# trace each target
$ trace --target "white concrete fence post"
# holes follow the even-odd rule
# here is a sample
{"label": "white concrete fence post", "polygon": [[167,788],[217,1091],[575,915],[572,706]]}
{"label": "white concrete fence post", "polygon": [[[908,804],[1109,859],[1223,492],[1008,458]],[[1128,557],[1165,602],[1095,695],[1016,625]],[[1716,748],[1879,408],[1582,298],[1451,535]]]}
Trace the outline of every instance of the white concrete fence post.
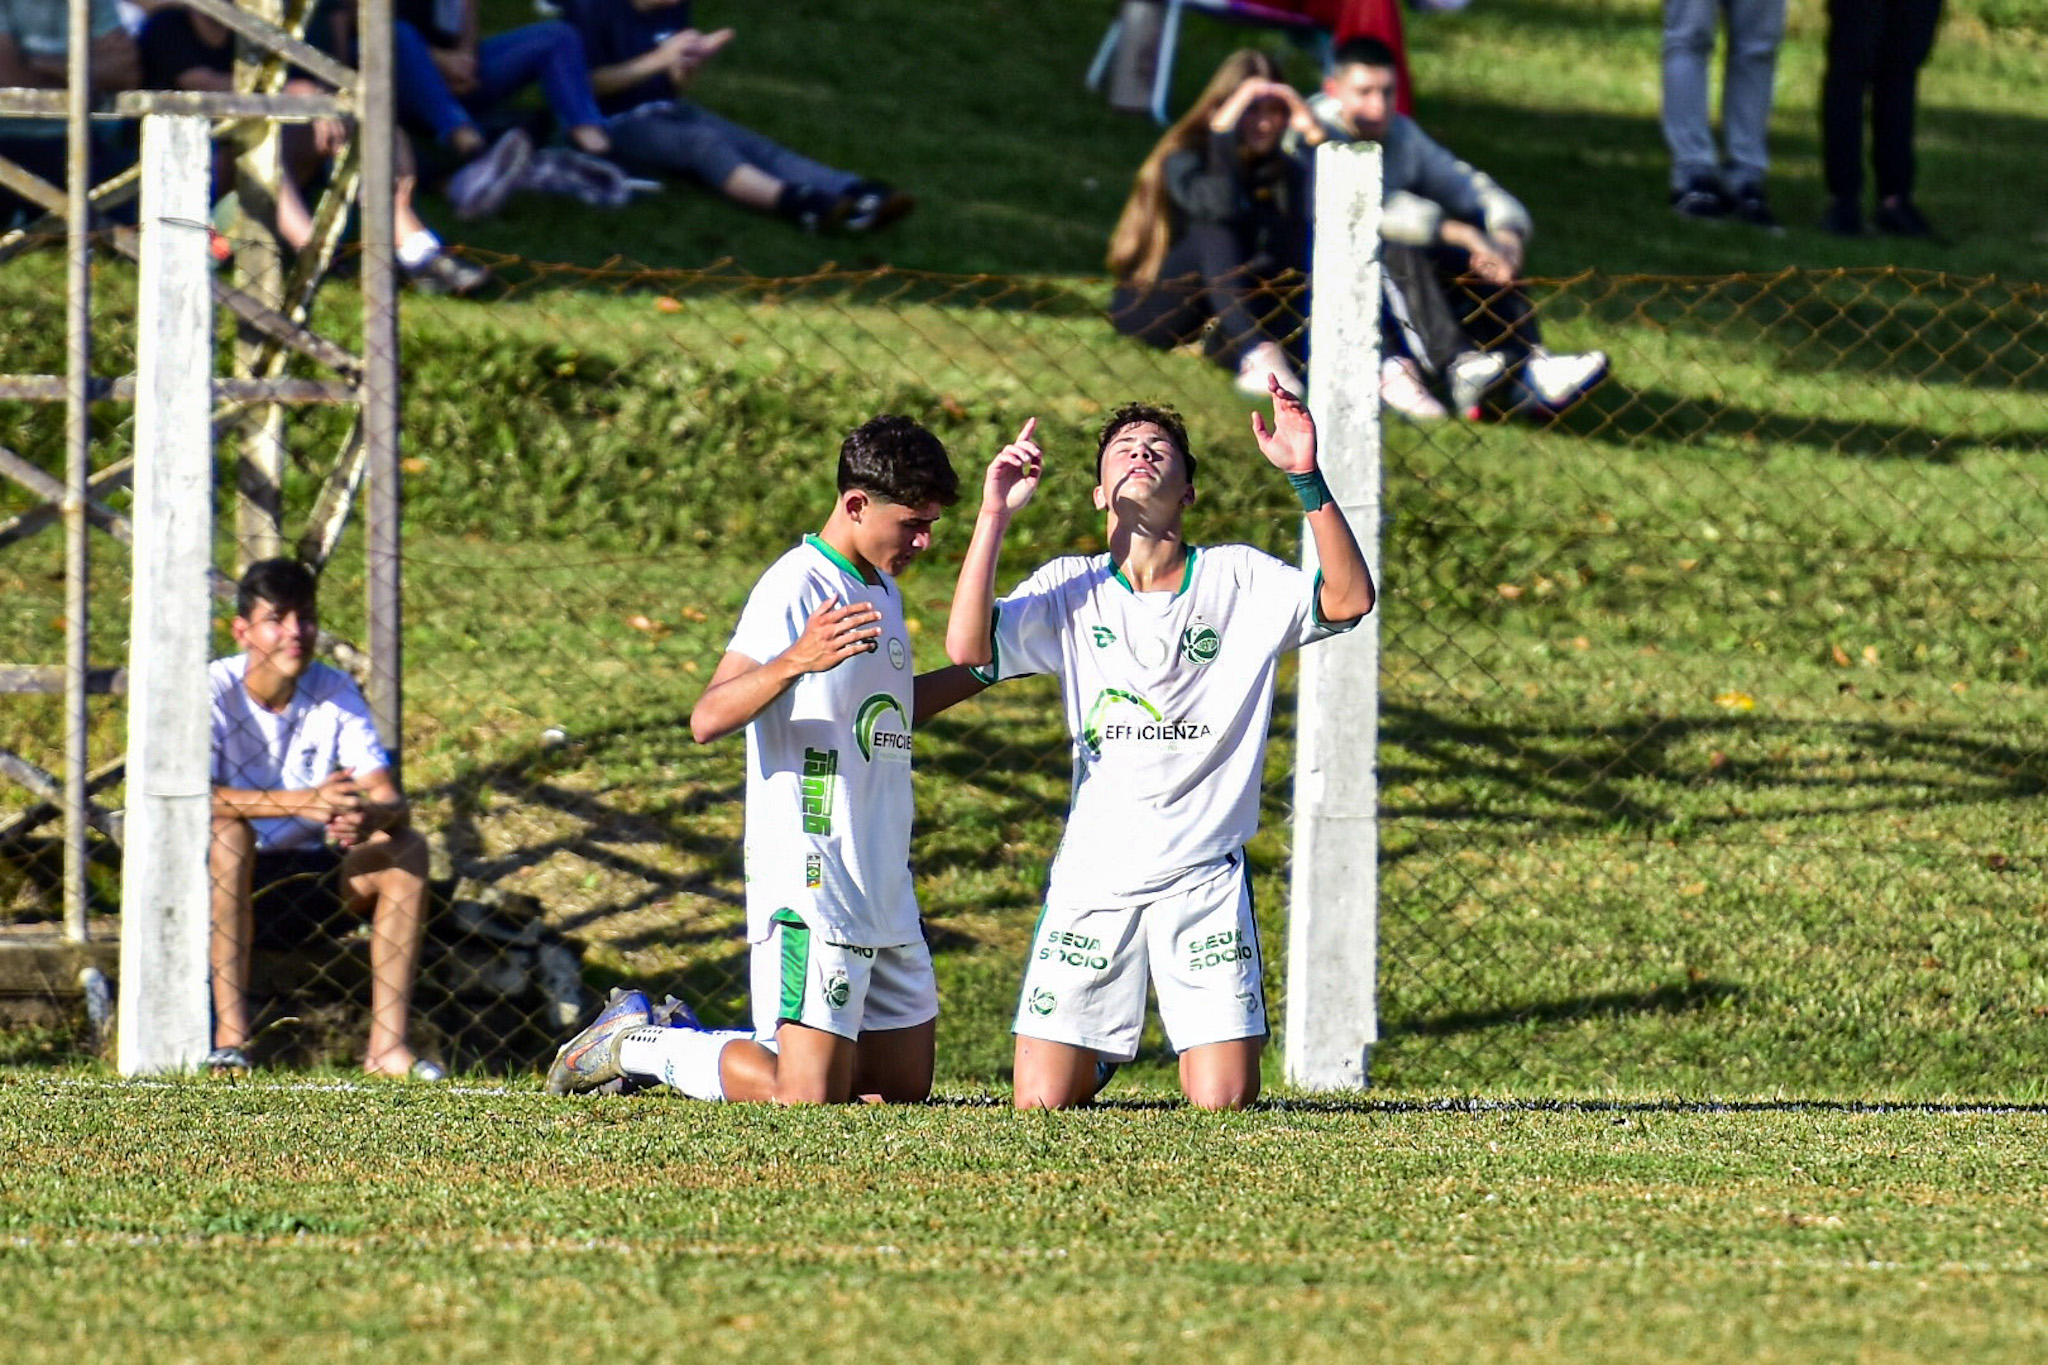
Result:
{"label": "white concrete fence post", "polygon": [[132,607],[129,659],[129,729],[120,947],[118,1065],[124,1076],[192,1068],[211,1047],[209,967],[210,707],[207,674],[211,604],[214,456],[210,414],[215,349],[207,230],[211,150],[207,117],[153,114],[143,119]]}
{"label": "white concrete fence post", "polygon": [[[1311,1090],[1363,1089],[1368,1082],[1370,1048],[1376,1040],[1378,611],[1347,635],[1303,650],[1298,691],[1297,746],[1285,1016],[1284,1072],[1289,1083]],[[1321,465],[1377,579],[1380,573],[1381,441],[1379,401],[1381,158],[1376,144],[1325,145],[1317,150],[1310,405],[1319,430]],[[1314,543],[1303,531],[1303,566],[1315,565]]]}

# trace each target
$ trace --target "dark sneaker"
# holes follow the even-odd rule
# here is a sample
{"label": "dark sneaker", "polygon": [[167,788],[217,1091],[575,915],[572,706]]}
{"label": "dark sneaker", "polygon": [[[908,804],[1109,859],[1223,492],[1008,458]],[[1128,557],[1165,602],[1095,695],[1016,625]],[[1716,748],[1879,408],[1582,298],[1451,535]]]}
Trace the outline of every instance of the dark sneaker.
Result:
{"label": "dark sneaker", "polygon": [[505,134],[486,151],[455,172],[447,184],[447,196],[458,217],[465,221],[494,215],[518,185],[534,155],[534,147],[530,136],[521,129],[513,129]]}
{"label": "dark sneaker", "polygon": [[1834,235],[1852,237],[1864,235],[1864,224],[1860,208],[1854,200],[1840,198],[1831,200],[1821,219],[1821,229]]}
{"label": "dark sneaker", "polygon": [[1910,199],[1901,198],[1881,202],[1873,213],[1873,225],[1878,232],[1886,235],[1911,238],[1930,238],[1935,234],[1930,223]]}
{"label": "dark sneaker", "polygon": [[622,1076],[617,1057],[619,1040],[634,1029],[645,1027],[652,1023],[652,1010],[647,996],[639,990],[615,991],[605,1008],[589,1026],[561,1047],[545,1081],[546,1092],[555,1096],[588,1092]]}
{"label": "dark sneaker", "polygon": [[911,196],[879,182],[869,182],[855,188],[846,198],[846,210],[842,225],[844,231],[851,233],[866,233],[880,230],[903,218],[915,208],[915,199]]}
{"label": "dark sneaker", "polygon": [[454,297],[467,297],[481,291],[493,282],[494,277],[487,268],[451,255],[444,251],[438,251],[423,264],[405,271],[406,283],[418,293]]}
{"label": "dark sneaker", "polygon": [[1771,210],[1761,188],[1745,187],[1735,192],[1730,203],[1729,214],[1736,220],[1766,232],[1777,234],[1783,232],[1783,227]]}
{"label": "dark sneaker", "polygon": [[1680,216],[1700,220],[1712,220],[1726,217],[1730,210],[1730,204],[1718,185],[1705,177],[1694,177],[1683,187],[1672,191],[1671,200],[1673,211]]}
{"label": "dark sneaker", "polygon": [[246,1074],[252,1069],[250,1060],[245,1050],[239,1047],[219,1047],[211,1050],[202,1061],[201,1066],[209,1072],[219,1075],[233,1075]]}

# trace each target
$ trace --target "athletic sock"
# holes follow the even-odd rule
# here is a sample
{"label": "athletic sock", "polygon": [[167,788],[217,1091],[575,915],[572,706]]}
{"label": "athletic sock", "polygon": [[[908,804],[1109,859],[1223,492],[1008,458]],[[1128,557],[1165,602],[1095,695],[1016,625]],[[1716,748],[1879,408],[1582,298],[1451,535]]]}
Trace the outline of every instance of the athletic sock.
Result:
{"label": "athletic sock", "polygon": [[410,233],[396,245],[395,253],[398,264],[406,270],[416,270],[427,264],[442,248],[442,241],[432,231],[422,228]]}
{"label": "athletic sock", "polygon": [[627,1032],[619,1041],[619,1066],[632,1076],[661,1081],[692,1099],[722,1101],[725,1097],[720,1068],[723,1050],[731,1042],[752,1038],[747,1031],[710,1031],[678,1028],[646,1027]]}

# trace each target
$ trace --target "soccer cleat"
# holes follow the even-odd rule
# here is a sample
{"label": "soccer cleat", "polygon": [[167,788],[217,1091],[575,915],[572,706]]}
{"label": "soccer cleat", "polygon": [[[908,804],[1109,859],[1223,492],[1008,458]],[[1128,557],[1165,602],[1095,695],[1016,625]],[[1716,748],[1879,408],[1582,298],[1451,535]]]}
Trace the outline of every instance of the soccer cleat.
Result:
{"label": "soccer cleat", "polygon": [[458,170],[448,181],[447,196],[458,217],[467,221],[495,214],[517,186],[534,154],[532,139],[522,129],[513,129],[505,134],[488,150]]}
{"label": "soccer cleat", "polygon": [[662,1027],[701,1030],[703,1026],[691,1007],[671,994],[651,1009],[651,1023]]}
{"label": "soccer cleat", "polygon": [[1442,420],[1449,414],[1440,401],[1427,389],[1417,361],[1405,356],[1390,356],[1383,359],[1380,380],[1380,398],[1385,407],[1417,422]]}
{"label": "soccer cleat", "polygon": [[253,1068],[251,1062],[244,1048],[230,1046],[213,1048],[201,1062],[201,1066],[207,1071],[217,1075],[228,1075],[245,1074]]}
{"label": "soccer cleat", "polygon": [[1451,397],[1451,411],[1467,420],[1479,420],[1486,399],[1508,375],[1506,358],[1496,352],[1468,351],[1456,357],[1447,368]]}
{"label": "soccer cleat", "polygon": [[652,1023],[652,1010],[646,994],[638,990],[615,991],[602,1012],[585,1029],[561,1047],[545,1081],[545,1092],[554,1095],[585,1093],[622,1076],[617,1057],[619,1040],[628,1032]]}

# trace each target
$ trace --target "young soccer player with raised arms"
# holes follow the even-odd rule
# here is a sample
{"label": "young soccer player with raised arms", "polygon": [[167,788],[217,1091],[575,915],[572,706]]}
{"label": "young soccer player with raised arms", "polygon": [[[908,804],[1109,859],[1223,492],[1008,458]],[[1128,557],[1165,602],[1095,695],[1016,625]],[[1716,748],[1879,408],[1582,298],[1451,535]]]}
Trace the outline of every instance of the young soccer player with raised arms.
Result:
{"label": "young soccer player with raised arms", "polygon": [[1019,1108],[1075,1106],[1092,1098],[1109,1068],[1136,1055],[1149,974],[1187,1098],[1202,1108],[1239,1108],[1257,1097],[1266,1024],[1258,938],[1242,849],[1255,830],[1278,656],[1352,626],[1374,607],[1375,586],[1353,534],[1318,470],[1315,426],[1306,407],[1274,381],[1272,427],[1254,412],[1250,427],[1263,456],[1287,476],[1301,498],[1322,570],[1314,576],[1245,545],[1196,546],[1184,536],[1184,515],[1195,502],[1195,458],[1180,418],[1169,409],[1131,403],[1115,411],[1100,431],[1095,505],[1106,514],[1108,554],[1055,558],[998,602],[993,584],[1006,527],[1036,492],[1043,463],[1032,420],[992,461],[949,618],[947,653],[987,682],[1033,672],[1058,674],[1073,745],[1073,799],[1026,967],[1016,1019],[1015,1102]]}
{"label": "young soccer player with raised arms", "polygon": [[694,739],[705,744],[744,728],[747,734],[745,865],[754,1030],[703,1031],[685,1009],[680,1026],[659,1024],[644,992],[620,992],[592,1024],[562,1047],[546,1082],[552,1093],[584,1092],[619,1080],[660,1081],[697,1099],[840,1103],[855,1097],[914,1102],[928,1097],[933,1075],[936,986],[909,868],[912,726],[982,686],[959,667],[915,676],[900,591],[893,578],[930,545],[933,524],[957,496],[958,482],[941,441],[906,417],[878,417],[849,434],[840,450],[837,499],[824,526],[774,563],[753,588],[728,648],[690,716]]}

